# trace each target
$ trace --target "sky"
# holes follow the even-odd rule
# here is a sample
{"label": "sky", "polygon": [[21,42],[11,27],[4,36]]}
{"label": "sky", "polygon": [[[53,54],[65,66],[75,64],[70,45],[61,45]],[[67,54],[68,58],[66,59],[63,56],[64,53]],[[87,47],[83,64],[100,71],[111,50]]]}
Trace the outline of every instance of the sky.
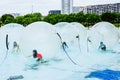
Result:
{"label": "sky", "polygon": [[[0,3],[0,15],[2,15],[6,13],[20,13],[22,15],[29,13],[35,12],[39,12],[43,15],[47,15],[49,10],[55,10],[53,9],[61,10],[61,0],[1,0]],[[85,6],[90,5],[101,4],[116,3],[120,3],[120,0],[73,0],[74,3],[72,4],[75,6]]]}

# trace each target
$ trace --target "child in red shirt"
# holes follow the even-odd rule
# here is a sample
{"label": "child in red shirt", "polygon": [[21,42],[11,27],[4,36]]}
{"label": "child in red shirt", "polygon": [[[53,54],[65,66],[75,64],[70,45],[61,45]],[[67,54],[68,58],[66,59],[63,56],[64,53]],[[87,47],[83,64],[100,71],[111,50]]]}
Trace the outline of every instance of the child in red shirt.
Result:
{"label": "child in red shirt", "polygon": [[37,50],[33,50],[33,58],[37,58],[37,61],[41,61],[42,63],[42,57],[43,59],[42,54],[38,53]]}

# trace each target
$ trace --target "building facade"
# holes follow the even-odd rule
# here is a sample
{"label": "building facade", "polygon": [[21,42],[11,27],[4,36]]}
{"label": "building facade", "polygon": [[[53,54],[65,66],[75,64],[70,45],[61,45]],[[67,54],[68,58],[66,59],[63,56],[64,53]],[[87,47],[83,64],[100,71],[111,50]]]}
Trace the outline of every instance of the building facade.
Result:
{"label": "building facade", "polygon": [[107,4],[97,5],[93,5],[84,7],[84,11],[82,12],[86,13],[90,13],[101,14],[107,12],[115,12],[120,13],[120,3],[117,3],[113,4]]}
{"label": "building facade", "polygon": [[49,14],[61,14],[61,10],[51,10],[50,9]]}
{"label": "building facade", "polygon": [[73,0],[62,0],[62,11],[61,9],[62,14],[69,14],[73,12]]}
{"label": "building facade", "polygon": [[83,11],[84,7],[73,6],[73,12],[71,13],[78,13]]}

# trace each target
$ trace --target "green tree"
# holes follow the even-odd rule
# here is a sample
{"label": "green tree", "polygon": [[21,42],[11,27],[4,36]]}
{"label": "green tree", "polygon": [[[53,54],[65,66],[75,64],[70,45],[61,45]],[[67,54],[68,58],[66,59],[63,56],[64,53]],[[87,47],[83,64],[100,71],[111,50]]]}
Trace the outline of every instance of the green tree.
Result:
{"label": "green tree", "polygon": [[116,14],[115,13],[107,12],[105,14],[104,12],[101,16],[101,18],[103,21],[107,21],[112,23],[113,22],[116,20]]}
{"label": "green tree", "polygon": [[4,22],[4,24],[13,23],[14,23],[14,17],[12,17],[8,16]]}
{"label": "green tree", "polygon": [[87,18],[86,16],[86,21],[89,23],[93,23],[93,24],[98,22],[102,20],[101,19],[99,15],[95,14],[86,14]]}
{"label": "green tree", "polygon": [[82,12],[80,12],[76,14],[76,20],[78,21],[75,21],[81,23],[85,22],[85,14]]}
{"label": "green tree", "polygon": [[50,14],[44,18],[43,21],[45,21],[52,24],[55,24],[59,22],[68,22],[67,17],[69,15],[63,14]]}
{"label": "green tree", "polygon": [[26,26],[34,21],[31,20],[33,19],[31,18],[24,18],[23,21],[23,25]]}
{"label": "green tree", "polygon": [[34,20],[37,21],[41,21],[41,17],[42,17],[41,13],[33,13]]}
{"label": "green tree", "polygon": [[114,13],[115,15],[115,19],[116,17],[115,22],[119,23],[120,21],[120,13]]}
{"label": "green tree", "polygon": [[100,15],[96,14],[91,14],[89,13],[85,15],[85,22],[87,23],[84,25],[88,27],[94,25],[96,23],[101,21],[101,19]]}
{"label": "green tree", "polygon": [[24,16],[19,16],[15,18],[15,23],[22,24],[23,25]]}
{"label": "green tree", "polygon": [[76,14],[72,14],[74,13],[70,14],[67,16],[67,22],[77,22],[77,19]]}
{"label": "green tree", "polygon": [[116,21],[115,19],[114,24],[116,24],[117,27],[120,27],[120,13],[116,13]]}
{"label": "green tree", "polygon": [[[1,20],[4,25],[5,21],[7,22],[6,23],[9,22],[9,19],[14,19],[14,17],[10,14],[4,14],[3,16],[2,14]],[[7,19],[7,21],[5,20]],[[9,18],[8,19],[8,17],[9,17]]]}
{"label": "green tree", "polygon": [[28,25],[29,24],[37,21],[41,21],[41,14],[39,13],[34,13],[32,14],[28,14],[24,16],[23,23],[24,25]]}
{"label": "green tree", "polygon": [[2,25],[1,16],[0,19],[0,28]]}
{"label": "green tree", "polygon": [[44,18],[43,21],[45,21],[49,23],[54,24],[58,22],[58,19],[56,18],[59,18],[55,16],[60,16],[55,14],[50,14]]}

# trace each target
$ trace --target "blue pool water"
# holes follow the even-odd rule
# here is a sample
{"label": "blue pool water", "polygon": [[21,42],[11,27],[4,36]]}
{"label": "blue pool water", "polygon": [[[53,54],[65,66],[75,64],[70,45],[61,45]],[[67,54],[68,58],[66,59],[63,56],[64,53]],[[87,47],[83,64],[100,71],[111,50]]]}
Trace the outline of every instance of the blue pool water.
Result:
{"label": "blue pool water", "polygon": [[120,71],[116,71],[107,69],[106,70],[100,71],[91,72],[88,76],[84,77],[87,78],[98,78],[104,80],[120,80]]}

